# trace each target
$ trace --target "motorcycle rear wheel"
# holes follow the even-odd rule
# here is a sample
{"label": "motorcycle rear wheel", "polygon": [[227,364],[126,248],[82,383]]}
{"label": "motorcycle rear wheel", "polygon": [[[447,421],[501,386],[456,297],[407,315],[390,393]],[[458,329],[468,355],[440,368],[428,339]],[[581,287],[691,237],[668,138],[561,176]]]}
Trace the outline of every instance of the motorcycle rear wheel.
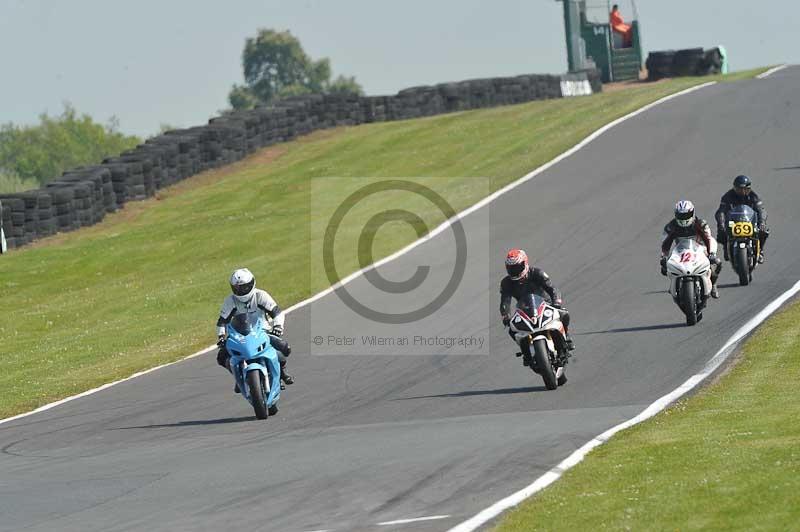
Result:
{"label": "motorcycle rear wheel", "polygon": [[685,313],[687,326],[694,326],[697,322],[697,304],[694,291],[695,291],[694,282],[685,282],[681,284],[680,291],[680,299],[681,307]]}
{"label": "motorcycle rear wheel", "polygon": [[253,370],[247,373],[246,379],[254,412],[257,419],[267,419],[269,415],[263,390],[260,371]]}
{"label": "motorcycle rear wheel", "polygon": [[740,286],[745,286],[749,284],[750,277],[749,268],[749,259],[746,248],[737,247],[735,257],[736,265],[736,269],[739,279]]}
{"label": "motorcycle rear wheel", "polygon": [[555,390],[558,386],[554,370],[551,364],[547,346],[545,340],[536,340],[533,344],[533,352],[534,362],[536,366],[540,371],[539,372],[543,379],[545,386],[548,390]]}

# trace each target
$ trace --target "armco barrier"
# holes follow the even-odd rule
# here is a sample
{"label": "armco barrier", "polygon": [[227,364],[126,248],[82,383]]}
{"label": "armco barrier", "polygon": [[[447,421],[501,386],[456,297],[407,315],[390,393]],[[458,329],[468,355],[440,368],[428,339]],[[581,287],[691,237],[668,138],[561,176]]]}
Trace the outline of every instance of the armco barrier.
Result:
{"label": "armco barrier", "polygon": [[9,249],[19,247],[43,237],[98,223],[105,215],[123,207],[125,203],[150,197],[158,190],[200,172],[235,162],[263,147],[288,141],[316,130],[347,125],[408,119],[452,112],[588,94],[602,90],[599,71],[591,71],[561,75],[523,75],[512,77],[478,79],[405,89],[392,96],[311,95],[280,100],[271,105],[245,111],[236,111],[211,119],[207,125],[167,132],[115,157],[106,158],[101,164],[73,169],[39,189],[22,193],[0,195],[3,207],[0,216]]}

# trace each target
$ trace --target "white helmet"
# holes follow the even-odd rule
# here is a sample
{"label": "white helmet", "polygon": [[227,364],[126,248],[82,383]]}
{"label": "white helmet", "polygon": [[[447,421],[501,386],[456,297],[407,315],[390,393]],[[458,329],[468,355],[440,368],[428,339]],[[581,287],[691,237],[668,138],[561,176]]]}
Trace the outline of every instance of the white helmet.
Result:
{"label": "white helmet", "polygon": [[253,274],[246,268],[241,268],[233,272],[230,279],[230,284],[234,297],[241,302],[246,303],[251,298],[255,288],[255,279]]}
{"label": "white helmet", "polygon": [[692,202],[687,200],[680,200],[675,206],[674,212],[675,214],[675,220],[678,225],[684,227],[690,227],[694,222],[694,218],[695,208]]}

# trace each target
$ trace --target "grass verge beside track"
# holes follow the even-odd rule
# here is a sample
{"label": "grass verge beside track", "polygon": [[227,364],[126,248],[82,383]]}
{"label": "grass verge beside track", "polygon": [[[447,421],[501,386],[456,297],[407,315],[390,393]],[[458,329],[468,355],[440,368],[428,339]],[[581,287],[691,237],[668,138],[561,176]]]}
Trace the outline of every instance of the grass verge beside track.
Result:
{"label": "grass verge beside track", "polygon": [[556,530],[797,530],[800,522],[800,370],[800,300],[796,302],[770,319],[745,343],[737,362],[717,383],[678,403],[647,421],[619,433],[606,444],[592,451],[583,462],[565,473],[560,480],[507,514],[495,532]]}
{"label": "grass verge beside track", "polygon": [[[368,181],[389,177],[439,176],[436,187],[457,212],[482,199],[490,189],[494,191],[569,149],[599,127],[664,96],[716,78],[676,79],[588,97],[545,101],[403,121],[318,132],[300,140],[267,149],[229,167],[201,174],[159,193],[158,198],[132,203],[99,225],[46,239],[0,259],[0,419],[185,356],[212,343],[218,305],[229,290],[226,282],[232,268],[247,265],[284,308],[328,286],[324,278],[310,278],[311,179],[329,176],[352,177]],[[413,241],[417,236],[407,227],[380,231],[375,246],[376,260]],[[430,228],[444,221],[441,212],[427,203],[414,210]],[[358,269],[356,254],[336,264],[342,276]],[[341,232],[353,239],[366,220],[355,216]],[[724,77],[729,80],[753,77],[765,68]],[[332,189],[326,208],[344,199]],[[385,196],[386,207],[408,207]],[[465,180],[463,176],[479,176],[487,179]],[[291,319],[287,331],[291,340]]]}

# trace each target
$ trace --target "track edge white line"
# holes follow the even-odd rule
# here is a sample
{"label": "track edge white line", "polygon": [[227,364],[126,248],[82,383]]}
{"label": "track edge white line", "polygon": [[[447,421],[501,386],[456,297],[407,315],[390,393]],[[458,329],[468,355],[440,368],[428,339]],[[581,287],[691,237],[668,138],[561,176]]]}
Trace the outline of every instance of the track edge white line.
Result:
{"label": "track edge white line", "polygon": [[449,518],[451,516],[449,515],[440,515],[426,516],[414,518],[402,519],[395,520],[382,522],[377,523],[377,526],[388,526],[397,525],[408,524],[427,521],[437,520]]}
{"label": "track edge white line", "polygon": [[788,67],[788,64],[784,64],[777,66],[770,69],[756,76],[757,79],[764,79],[779,71],[780,71]]}

